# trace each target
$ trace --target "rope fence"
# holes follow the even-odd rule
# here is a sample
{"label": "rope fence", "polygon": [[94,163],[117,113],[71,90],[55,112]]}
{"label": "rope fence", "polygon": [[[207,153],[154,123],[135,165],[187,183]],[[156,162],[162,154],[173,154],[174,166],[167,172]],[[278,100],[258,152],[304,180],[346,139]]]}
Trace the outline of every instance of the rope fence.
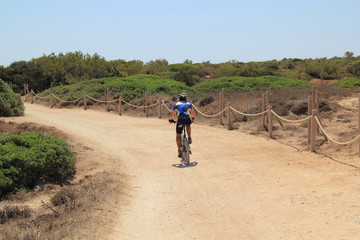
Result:
{"label": "rope fence", "polygon": [[340,142],[334,139],[330,136],[329,135],[322,126],[317,116],[315,116],[315,119],[317,124],[321,130],[326,136],[330,141],[340,145],[348,145],[353,143],[359,140],[360,136],[360,135],[357,136],[353,139],[346,142]]}
{"label": "rope fence", "polygon": [[229,107],[225,107],[224,109],[217,113],[212,115],[208,115],[203,113],[194,105],[193,104],[194,109],[201,115],[208,118],[216,117],[225,112],[228,108]]}
{"label": "rope fence", "polygon": [[[351,140],[345,142],[341,142],[336,140],[328,134],[321,123],[318,115],[319,111],[319,91],[314,89],[314,86],[312,89],[312,93],[308,98],[308,116],[302,119],[288,119],[281,116],[274,111],[268,100],[269,96],[268,92],[262,95],[262,111],[258,113],[246,113],[238,110],[231,106],[230,103],[225,101],[223,88],[220,93],[220,107],[218,112],[213,114],[206,114],[200,111],[199,108],[193,105],[195,111],[202,116],[208,118],[213,118],[220,117],[220,123],[221,125],[224,117],[226,117],[226,121],[227,129],[232,129],[231,124],[231,111],[238,114],[249,117],[257,117],[262,116],[262,122],[263,126],[268,132],[270,138],[273,138],[273,116],[275,116],[281,126],[283,126],[281,122],[282,121],[292,124],[307,122],[308,132],[308,144],[309,142],[311,152],[316,152],[316,148],[315,144],[316,140],[316,134],[320,129],[323,134],[325,140],[340,145],[349,145],[358,142],[359,146],[359,157],[360,155],[360,93],[359,96],[359,113],[358,130],[359,134]],[[53,94],[52,87],[49,95],[43,97],[36,94],[33,90],[29,91],[27,83],[24,85],[25,95],[25,101],[29,101],[33,102],[34,97],[44,100],[50,98],[51,108],[55,107],[54,100],[55,99],[63,103],[76,103],[83,99],[85,111],[87,105],[86,100],[89,99],[99,103],[106,103],[109,111],[109,103],[118,103],[119,105],[118,110],[120,115],[122,115],[121,110],[122,109],[121,105],[125,104],[131,107],[138,108],[143,108],[147,118],[148,116],[148,109],[158,106],[159,110],[159,118],[162,118],[161,109],[163,105],[170,114],[172,112],[171,108],[160,98],[156,103],[149,105],[148,102],[148,93],[144,91],[144,105],[134,105],[122,99],[121,96],[117,99],[109,100],[109,91],[106,89],[106,100],[100,100],[92,97],[85,94],[81,97],[77,99],[69,101],[70,100],[64,100]]]}
{"label": "rope fence", "polygon": [[163,100],[161,100],[162,103],[170,113],[173,111],[169,109]]}
{"label": "rope fence", "polygon": [[50,93],[48,96],[44,97],[42,97],[38,95],[33,92],[32,92],[34,95],[40,99],[45,99],[50,97],[51,95]]}
{"label": "rope fence", "polygon": [[268,110],[258,113],[254,114],[252,114],[241,112],[235,109],[231,106],[230,105],[230,109],[235,112],[244,116],[254,117],[264,115],[269,112],[268,111]]}
{"label": "rope fence", "polygon": [[66,103],[75,103],[82,99],[84,98],[82,97],[75,100],[69,101],[60,99],[60,98],[53,94],[51,94],[55,97],[54,98],[61,102]]}
{"label": "rope fence", "polygon": [[275,115],[275,116],[281,120],[282,120],[289,123],[300,123],[308,120],[311,119],[311,116],[309,116],[303,119],[295,120],[291,120],[284,118],[280,116],[275,112],[272,110],[271,109],[271,113]]}

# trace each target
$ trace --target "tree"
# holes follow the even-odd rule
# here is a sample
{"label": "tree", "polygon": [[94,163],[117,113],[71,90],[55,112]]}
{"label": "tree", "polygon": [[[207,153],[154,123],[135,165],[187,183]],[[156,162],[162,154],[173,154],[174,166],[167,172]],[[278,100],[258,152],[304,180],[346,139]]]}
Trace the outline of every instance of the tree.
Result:
{"label": "tree", "polygon": [[166,71],[166,66],[168,65],[168,61],[164,59],[156,59],[158,60],[148,62],[146,65],[147,72],[151,74],[159,74]]}
{"label": "tree", "polygon": [[19,94],[13,92],[13,91],[4,81],[0,79],[0,116],[3,117],[18,116],[23,115],[24,111],[24,107],[23,103]]}
{"label": "tree", "polygon": [[348,52],[345,52],[344,57],[348,59],[350,59],[354,57],[354,53],[350,51],[346,51]]}
{"label": "tree", "polygon": [[5,67],[1,65],[0,68],[0,79],[3,79],[5,81],[9,81],[8,72],[7,68],[5,68]]}
{"label": "tree", "polygon": [[348,72],[356,76],[356,77],[360,77],[360,61],[358,61],[353,63],[347,67],[347,72]]}
{"label": "tree", "polygon": [[196,70],[193,68],[189,66],[184,66],[180,68],[179,72],[176,73],[174,77],[175,80],[180,82],[184,82],[187,86],[193,86],[201,80],[199,76],[196,75]]}
{"label": "tree", "polygon": [[183,63],[186,64],[193,64],[193,61],[188,59],[186,59],[186,61],[185,59]]}
{"label": "tree", "polygon": [[113,60],[115,61],[111,61],[111,65],[112,65],[114,69],[114,73],[116,76],[120,76],[125,77],[123,76],[128,76],[132,75],[145,73],[146,71],[145,67],[142,61],[138,60],[134,60],[127,62],[124,60]]}

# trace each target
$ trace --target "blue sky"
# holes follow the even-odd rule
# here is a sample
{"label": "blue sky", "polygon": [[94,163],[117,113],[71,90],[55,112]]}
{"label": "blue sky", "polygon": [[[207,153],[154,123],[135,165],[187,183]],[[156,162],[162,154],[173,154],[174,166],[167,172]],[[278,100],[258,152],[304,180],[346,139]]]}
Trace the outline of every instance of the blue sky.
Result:
{"label": "blue sky", "polygon": [[55,54],[78,51],[91,54],[97,53],[107,60],[119,59],[148,61],[158,59],[166,59],[170,63],[178,63],[188,59],[194,62],[208,61],[216,63],[234,60],[243,62],[290,58],[315,58],[343,56],[346,51],[352,51],[356,56],[360,55],[360,33],[359,29],[360,19],[360,0],[296,0],[275,0],[271,1],[259,0],[223,0],[219,1],[209,0],[205,1],[201,0],[166,1],[158,0],[149,1],[141,0],[104,0],[100,1],[88,0],[0,0],[0,65],[8,66],[13,62],[23,60],[27,61],[54,52]]}

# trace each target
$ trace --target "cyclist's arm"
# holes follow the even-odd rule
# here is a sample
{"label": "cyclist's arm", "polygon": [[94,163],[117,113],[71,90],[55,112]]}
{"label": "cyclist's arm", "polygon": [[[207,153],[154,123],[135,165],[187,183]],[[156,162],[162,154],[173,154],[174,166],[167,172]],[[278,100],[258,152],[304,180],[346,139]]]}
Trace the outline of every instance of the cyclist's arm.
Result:
{"label": "cyclist's arm", "polygon": [[171,112],[169,119],[169,121],[173,120],[174,114],[175,116],[176,111],[175,110]]}

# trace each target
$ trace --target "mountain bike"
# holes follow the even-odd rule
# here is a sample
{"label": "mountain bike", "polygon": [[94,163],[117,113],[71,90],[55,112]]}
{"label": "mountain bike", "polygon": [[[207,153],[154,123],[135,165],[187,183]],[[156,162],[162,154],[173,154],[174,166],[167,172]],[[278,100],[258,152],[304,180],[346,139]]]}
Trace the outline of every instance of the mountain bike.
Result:
{"label": "mountain bike", "polygon": [[[185,127],[185,125],[181,125],[182,129],[181,136],[181,145],[180,149],[181,153],[181,162],[186,165],[190,165],[190,154],[192,154],[190,147],[190,145],[188,141],[187,135]],[[174,120],[171,122],[176,123]]]}

